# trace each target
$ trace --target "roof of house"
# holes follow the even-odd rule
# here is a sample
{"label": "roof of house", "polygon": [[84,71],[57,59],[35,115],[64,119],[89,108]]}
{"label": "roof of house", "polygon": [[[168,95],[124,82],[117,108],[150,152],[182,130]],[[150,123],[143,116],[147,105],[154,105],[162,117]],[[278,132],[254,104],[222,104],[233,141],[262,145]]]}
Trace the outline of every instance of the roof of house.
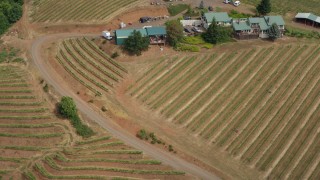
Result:
{"label": "roof of house", "polygon": [[262,18],[256,17],[250,17],[249,20],[250,23],[260,23],[261,19]]}
{"label": "roof of house", "polygon": [[134,31],[138,31],[140,32],[142,36],[147,36],[147,32],[146,29],[119,29],[118,31],[117,29],[115,33],[117,38],[126,38],[130,36],[133,32]]}
{"label": "roof of house", "polygon": [[214,17],[217,22],[231,22],[231,18],[229,16],[226,12],[212,12],[208,13],[205,13],[204,15],[207,21],[208,22],[212,22],[212,21]]}
{"label": "roof of house", "polygon": [[165,35],[167,34],[166,29],[164,26],[161,26],[157,27],[150,27],[146,28],[147,33],[149,36],[152,35]]}
{"label": "roof of house", "polygon": [[246,20],[245,22],[241,21],[233,21],[233,27],[235,31],[252,30],[251,29],[251,28],[248,22]]}
{"label": "roof of house", "polygon": [[275,23],[279,26],[281,25],[285,25],[285,23],[282,17],[283,16],[264,16],[265,19],[267,24],[270,26],[274,23]]}
{"label": "roof of house", "polygon": [[320,23],[320,16],[317,16],[311,13],[298,13],[295,17],[295,18],[299,18],[306,19]]}

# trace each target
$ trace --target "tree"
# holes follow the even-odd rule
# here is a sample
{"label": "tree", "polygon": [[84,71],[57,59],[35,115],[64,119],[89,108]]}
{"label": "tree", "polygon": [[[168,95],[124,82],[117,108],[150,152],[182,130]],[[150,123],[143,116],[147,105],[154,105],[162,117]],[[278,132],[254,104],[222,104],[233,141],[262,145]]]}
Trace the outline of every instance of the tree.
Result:
{"label": "tree", "polygon": [[77,110],[76,105],[71,97],[67,97],[65,96],[61,98],[61,102],[58,105],[58,109],[60,114],[64,116],[66,118],[73,118],[77,116]]}
{"label": "tree", "polygon": [[201,9],[204,9],[204,4],[203,0],[200,2],[199,8]]}
{"label": "tree", "polygon": [[134,30],[132,34],[125,40],[124,45],[124,49],[130,53],[130,54],[141,55],[141,52],[148,49],[150,42],[148,37],[143,37],[139,30],[138,31]]}
{"label": "tree", "polygon": [[262,0],[258,6],[256,7],[257,11],[260,15],[265,15],[271,12],[271,5],[270,0]]}
{"label": "tree", "polygon": [[22,12],[22,7],[19,5],[15,3],[14,2],[9,10],[8,8],[8,12],[7,17],[10,23],[14,23],[18,21],[22,16],[23,10]]}
{"label": "tree", "polygon": [[268,34],[270,39],[274,41],[280,37],[281,35],[281,33],[277,24],[275,23],[273,23],[271,27],[270,26]]}
{"label": "tree", "polygon": [[215,44],[229,41],[231,37],[231,30],[225,27],[218,26],[215,20],[215,18],[213,18],[212,22],[205,33],[202,34],[204,40],[209,43]]}
{"label": "tree", "polygon": [[184,30],[182,25],[179,20],[170,20],[172,21],[168,21],[166,24],[167,37],[169,45],[176,47],[178,43],[183,37],[183,30]]}
{"label": "tree", "polygon": [[6,16],[1,12],[0,13],[0,35],[4,33],[8,29],[10,25],[8,20]]}

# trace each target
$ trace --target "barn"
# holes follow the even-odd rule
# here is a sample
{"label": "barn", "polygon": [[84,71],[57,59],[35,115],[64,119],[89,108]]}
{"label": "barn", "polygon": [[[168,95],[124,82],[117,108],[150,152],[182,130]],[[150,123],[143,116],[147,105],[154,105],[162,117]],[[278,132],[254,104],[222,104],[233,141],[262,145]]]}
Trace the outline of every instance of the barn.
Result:
{"label": "barn", "polygon": [[139,31],[142,35],[144,37],[149,37],[150,41],[150,44],[165,44],[167,32],[166,33],[166,28],[162,26],[157,26],[159,27],[148,27],[140,29],[120,29],[115,31],[115,40],[117,45],[123,45],[125,40],[135,31]]}
{"label": "barn", "polygon": [[142,36],[146,37],[147,36],[147,32],[146,29],[120,29],[115,31],[115,40],[117,45],[123,45],[125,40],[135,31],[139,31],[140,32]]}
{"label": "barn", "polygon": [[296,21],[304,24],[307,25],[320,28],[320,17],[315,15],[311,13],[298,13],[295,17]]}

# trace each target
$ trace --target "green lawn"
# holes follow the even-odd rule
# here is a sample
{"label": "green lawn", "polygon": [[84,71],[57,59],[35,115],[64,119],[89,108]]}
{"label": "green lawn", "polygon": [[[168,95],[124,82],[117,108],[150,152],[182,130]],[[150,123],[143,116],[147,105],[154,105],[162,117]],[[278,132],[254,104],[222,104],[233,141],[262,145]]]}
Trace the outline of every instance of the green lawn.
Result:
{"label": "green lawn", "polygon": [[[319,6],[320,1],[318,0],[271,0],[272,5],[273,9],[272,7],[273,12],[284,14],[284,13],[291,12],[295,13],[298,12],[312,12],[318,15],[320,15],[320,4]],[[256,5],[262,0],[244,0],[241,2],[255,5]]]}

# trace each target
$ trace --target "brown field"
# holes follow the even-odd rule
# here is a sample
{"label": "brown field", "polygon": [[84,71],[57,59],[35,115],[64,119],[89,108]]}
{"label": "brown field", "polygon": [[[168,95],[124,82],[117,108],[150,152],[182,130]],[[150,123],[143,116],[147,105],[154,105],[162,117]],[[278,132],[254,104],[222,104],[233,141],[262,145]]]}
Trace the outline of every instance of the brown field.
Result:
{"label": "brown field", "polygon": [[82,22],[87,23],[88,21],[93,22],[104,22],[113,16],[118,12],[122,11],[135,4],[137,4],[142,0],[128,0],[124,1],[120,0],[76,0],[78,1],[70,0],[66,1],[62,0],[41,0],[43,1],[35,0],[31,0],[32,8],[30,14],[30,21],[39,23],[43,22],[47,23],[58,22]]}
{"label": "brown field", "polygon": [[126,178],[187,179],[191,178],[182,172],[172,170],[172,168],[145,156],[142,151],[138,151],[116,139],[104,133],[102,135],[97,128],[97,136],[90,139],[82,140],[74,134],[66,121],[58,120],[52,112],[49,111],[50,107],[46,102],[45,98],[40,96],[41,92],[37,88],[38,85],[34,82],[25,69],[14,66],[8,66],[0,65],[0,149],[1,153],[0,160],[0,179],[20,179],[24,178],[29,179],[47,179],[66,178],[77,179],[81,178],[90,179],[107,179],[111,177]]}
{"label": "brown field", "polygon": [[157,62],[129,87],[128,94],[142,102],[152,111],[156,112],[180,129],[184,129],[190,134],[202,139],[210,146],[215,146],[222,150],[227,152],[235,159],[250,167],[255,167],[266,177],[273,179],[300,178],[307,179],[319,171],[317,166],[320,157],[319,146],[319,110],[320,98],[319,73],[320,47],[316,45],[306,45],[300,46],[288,45],[281,47],[258,48],[231,53],[183,57],[172,57],[170,61],[162,60]]}

